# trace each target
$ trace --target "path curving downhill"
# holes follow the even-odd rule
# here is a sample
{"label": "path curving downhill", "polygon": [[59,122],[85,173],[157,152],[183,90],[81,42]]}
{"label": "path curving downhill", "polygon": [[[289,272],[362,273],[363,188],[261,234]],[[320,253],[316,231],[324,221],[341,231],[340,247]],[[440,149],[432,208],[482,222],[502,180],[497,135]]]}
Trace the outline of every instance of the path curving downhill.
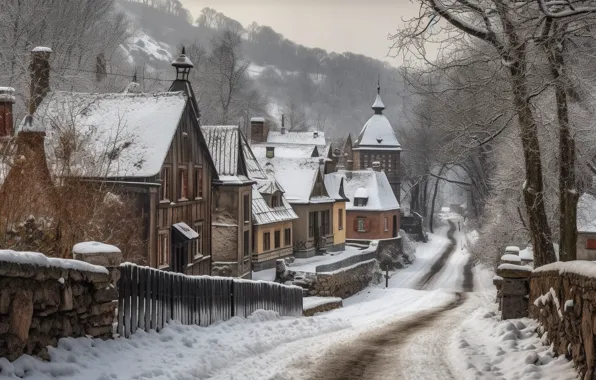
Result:
{"label": "path curving downhill", "polygon": [[413,288],[421,290],[434,290],[445,276],[456,276],[463,292],[456,292],[456,300],[445,306],[419,312],[405,319],[396,320],[377,330],[361,335],[355,340],[327,352],[318,362],[318,366],[309,380],[354,380],[359,379],[374,380],[389,379],[412,380],[416,379],[451,380],[460,379],[450,366],[449,347],[451,334],[464,317],[474,309],[481,297],[473,292],[473,283],[472,262],[463,256],[456,256],[458,244],[455,235],[458,226],[450,220],[447,235],[449,242]]}

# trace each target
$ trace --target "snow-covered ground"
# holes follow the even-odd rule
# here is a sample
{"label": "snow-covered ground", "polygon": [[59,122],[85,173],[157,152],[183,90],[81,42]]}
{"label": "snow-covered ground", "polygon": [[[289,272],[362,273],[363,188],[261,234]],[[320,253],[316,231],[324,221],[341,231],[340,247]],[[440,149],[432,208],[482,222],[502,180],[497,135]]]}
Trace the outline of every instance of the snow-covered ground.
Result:
{"label": "snow-covered ground", "polygon": [[577,375],[571,362],[562,357],[555,357],[550,347],[544,345],[537,335],[536,331],[539,326],[535,320],[524,318],[519,320],[501,321],[496,310],[496,306],[485,306],[474,312],[463,322],[455,335],[451,344],[452,361],[462,376],[461,380],[478,380],[511,379],[521,380],[530,379],[555,380],[569,380],[576,379]]}
{"label": "snow-covered ground", "polygon": [[[348,347],[366,337],[382,332],[391,324],[416,322],[435,313],[426,325],[402,332],[406,337],[384,355],[394,355],[400,360],[385,360],[388,371],[366,380],[387,379],[388,374],[404,379],[456,378],[461,379],[573,379],[576,375],[571,365],[564,358],[553,358],[534,332],[537,325],[528,319],[500,322],[494,311],[494,289],[491,283],[492,272],[488,268],[474,267],[474,293],[462,293],[464,272],[469,258],[467,247],[478,235],[473,231],[455,231],[456,246],[439,272],[419,291],[419,282],[451,243],[446,237],[446,226],[441,226],[430,238],[429,244],[416,244],[416,261],[410,266],[392,273],[387,289],[382,281],[343,301],[344,307],[308,318],[281,318],[270,312],[260,311],[246,319],[237,318],[208,327],[188,326],[172,324],[160,332],[138,332],[130,338],[105,342],[83,338],[60,340],[59,347],[50,351],[52,360],[47,363],[25,356],[11,364],[0,358],[0,378],[61,379],[175,379],[252,380],[256,379],[295,380],[313,378],[313,371],[333,359],[333,351],[338,347]],[[275,276],[274,269],[254,273],[252,278],[268,280]]]}

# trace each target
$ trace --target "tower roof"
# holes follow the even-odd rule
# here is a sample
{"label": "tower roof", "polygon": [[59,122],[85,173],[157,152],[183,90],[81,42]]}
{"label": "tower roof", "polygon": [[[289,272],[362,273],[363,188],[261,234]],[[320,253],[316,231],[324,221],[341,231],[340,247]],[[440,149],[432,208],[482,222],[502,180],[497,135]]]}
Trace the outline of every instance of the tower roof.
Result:
{"label": "tower roof", "polygon": [[172,66],[178,68],[192,68],[195,66],[194,65],[190,59],[186,56],[185,51],[185,47],[182,47],[182,51],[180,55],[172,62]]}
{"label": "tower roof", "polygon": [[380,83],[379,81],[377,89],[377,93],[375,101],[372,106],[372,108],[375,112],[375,114],[382,114],[382,112],[385,108],[385,106],[381,98],[380,93]]}
{"label": "tower roof", "polygon": [[377,88],[377,93],[375,101],[372,106],[372,108],[375,112],[363,127],[357,139],[354,143],[354,150],[401,150],[401,147],[398,141],[392,126],[386,116],[381,112],[386,108],[380,96],[380,83]]}

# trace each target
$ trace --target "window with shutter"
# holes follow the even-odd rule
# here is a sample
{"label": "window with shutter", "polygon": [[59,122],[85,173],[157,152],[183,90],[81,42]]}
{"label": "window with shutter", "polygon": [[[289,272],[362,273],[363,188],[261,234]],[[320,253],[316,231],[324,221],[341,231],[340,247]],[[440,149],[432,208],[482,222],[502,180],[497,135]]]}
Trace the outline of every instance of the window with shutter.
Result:
{"label": "window with shutter", "polygon": [[596,250],[596,238],[588,238],[586,242],[586,249],[595,250]]}
{"label": "window with shutter", "polygon": [[368,220],[365,219],[367,218],[358,218],[357,221],[357,231],[360,232],[366,232],[367,230],[368,224]]}

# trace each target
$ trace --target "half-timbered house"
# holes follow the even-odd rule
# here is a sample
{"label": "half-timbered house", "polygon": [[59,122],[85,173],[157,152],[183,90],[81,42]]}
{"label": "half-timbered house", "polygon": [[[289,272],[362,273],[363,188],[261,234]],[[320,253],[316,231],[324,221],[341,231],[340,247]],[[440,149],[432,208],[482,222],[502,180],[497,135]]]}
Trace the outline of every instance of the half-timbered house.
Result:
{"label": "half-timbered house", "polygon": [[142,218],[144,227],[142,233],[145,243],[143,261],[153,267],[190,274],[211,274],[211,182],[218,177],[198,122],[199,110],[188,76],[193,65],[183,52],[172,64],[176,70],[176,77],[168,92],[151,94],[143,93],[120,93],[96,94],[56,91],[47,93],[32,116],[25,119],[19,127],[20,132],[45,132],[47,162],[55,176],[83,180],[94,186],[109,186],[111,191],[126,197],[127,201],[135,204],[138,215]]}

